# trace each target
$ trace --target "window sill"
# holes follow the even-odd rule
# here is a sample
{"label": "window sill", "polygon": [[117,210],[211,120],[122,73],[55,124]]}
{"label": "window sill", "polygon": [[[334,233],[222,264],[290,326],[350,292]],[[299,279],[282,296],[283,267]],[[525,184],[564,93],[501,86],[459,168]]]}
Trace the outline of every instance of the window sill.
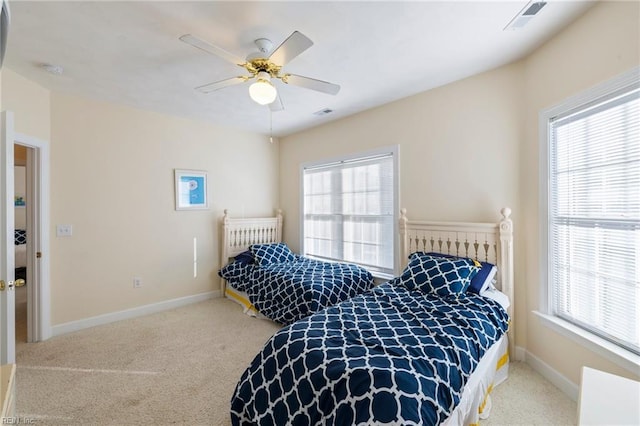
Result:
{"label": "window sill", "polygon": [[640,370],[640,356],[635,354],[593,334],[559,318],[537,311],[533,311],[543,325],[552,329],[562,335],[569,338],[575,342],[600,355],[619,366],[637,375]]}
{"label": "window sill", "polygon": [[392,274],[387,274],[380,272],[371,272],[373,277],[375,281],[381,283],[386,282],[390,280],[396,276]]}

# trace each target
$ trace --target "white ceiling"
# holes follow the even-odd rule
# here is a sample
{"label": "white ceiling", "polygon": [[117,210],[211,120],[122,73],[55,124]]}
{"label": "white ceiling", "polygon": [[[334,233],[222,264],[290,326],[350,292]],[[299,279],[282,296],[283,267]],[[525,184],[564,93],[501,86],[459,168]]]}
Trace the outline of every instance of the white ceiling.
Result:
{"label": "white ceiling", "polygon": [[[528,54],[566,26],[594,4],[589,1],[551,1],[521,30],[502,30],[528,1],[489,1],[359,2],[284,1],[230,2],[107,1],[37,2],[10,0],[11,22],[4,66],[49,89],[174,115],[194,118],[263,134],[270,133],[270,110],[248,98],[248,82],[204,95],[194,87],[245,73],[238,67],[179,41],[181,35],[189,33],[241,57],[256,50],[253,40],[267,37],[277,46],[296,29],[316,43],[284,67],[284,71],[340,84],[342,90],[334,96],[276,82],[285,110],[273,113],[272,122],[274,136],[283,136],[409,96],[512,62]],[[49,74],[40,67],[45,63],[59,65],[65,70],[61,76]],[[330,115],[318,116],[312,113],[327,108],[334,110]]]}

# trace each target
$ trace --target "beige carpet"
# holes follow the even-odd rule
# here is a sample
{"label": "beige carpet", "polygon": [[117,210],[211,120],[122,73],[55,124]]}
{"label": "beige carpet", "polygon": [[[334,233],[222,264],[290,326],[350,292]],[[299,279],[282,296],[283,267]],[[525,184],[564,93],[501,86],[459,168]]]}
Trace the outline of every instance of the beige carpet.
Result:
{"label": "beige carpet", "polygon": [[[174,310],[67,334],[38,344],[17,343],[17,413],[23,419],[33,419],[35,424],[60,425],[156,425],[174,424],[207,425],[230,425],[228,410],[230,398],[236,383],[245,368],[264,343],[279,327],[274,323],[245,316],[237,304],[225,299],[215,299]],[[482,424],[521,424],[560,425],[576,423],[576,404],[523,363],[512,363],[510,379],[493,391],[493,409],[491,418]]]}

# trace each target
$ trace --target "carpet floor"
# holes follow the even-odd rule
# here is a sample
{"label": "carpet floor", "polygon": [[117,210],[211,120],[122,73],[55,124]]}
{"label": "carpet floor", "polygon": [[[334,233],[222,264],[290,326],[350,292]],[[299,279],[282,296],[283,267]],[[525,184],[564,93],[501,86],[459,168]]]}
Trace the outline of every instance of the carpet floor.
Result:
{"label": "carpet floor", "polygon": [[[213,299],[185,307],[58,336],[44,342],[29,344],[19,340],[16,345],[17,371],[17,414],[23,421],[41,425],[160,425],[176,424],[203,425],[229,425],[229,401],[239,377],[263,344],[280,327],[270,321],[251,318],[243,314],[239,306],[227,299]],[[493,425],[576,425],[576,403],[525,364],[512,361],[509,379],[493,391],[493,406],[491,417],[480,424]]]}

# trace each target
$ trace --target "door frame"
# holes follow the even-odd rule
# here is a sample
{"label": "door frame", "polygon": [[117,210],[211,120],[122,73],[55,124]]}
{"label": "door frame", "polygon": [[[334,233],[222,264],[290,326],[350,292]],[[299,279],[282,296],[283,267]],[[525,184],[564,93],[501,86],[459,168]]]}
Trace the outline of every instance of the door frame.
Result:
{"label": "door frame", "polygon": [[0,257],[0,279],[4,280],[5,289],[0,292],[0,365],[15,363],[15,294],[14,290],[15,270],[15,256],[13,231],[14,227],[14,176],[15,172],[14,165],[14,121],[13,112],[3,110],[0,114],[0,152],[2,156],[0,160],[0,197],[2,197],[0,208],[4,208],[0,213],[0,253],[4,252]]}
{"label": "door frame", "polygon": [[[30,231],[30,243],[27,248],[28,300],[27,304],[28,342],[35,342],[49,339],[52,335],[50,308],[50,230],[50,149],[47,141],[14,131],[14,143],[28,148],[27,153],[27,227]],[[40,253],[39,259],[36,253]]]}

